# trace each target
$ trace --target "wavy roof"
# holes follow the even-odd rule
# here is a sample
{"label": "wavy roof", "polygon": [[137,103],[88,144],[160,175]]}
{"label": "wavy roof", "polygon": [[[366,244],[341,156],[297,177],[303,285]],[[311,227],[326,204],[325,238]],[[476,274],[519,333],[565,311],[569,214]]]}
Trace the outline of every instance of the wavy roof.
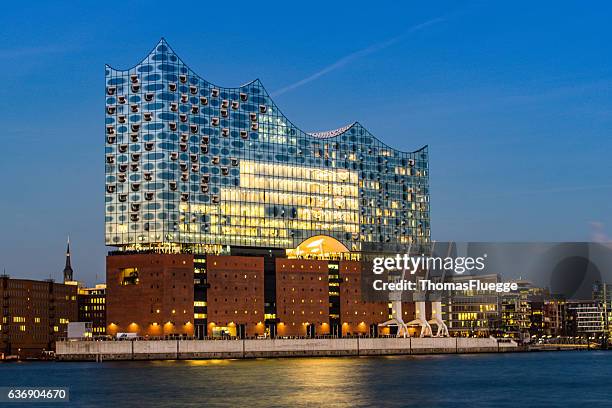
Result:
{"label": "wavy roof", "polygon": [[427,149],[428,145],[425,145],[419,149],[411,152],[405,152],[388,145],[370,132],[358,122],[353,122],[342,127],[326,131],[310,132],[306,132],[302,130],[288,119],[281,111],[259,79],[253,80],[237,87],[226,87],[217,85],[205,79],[194,71],[190,66],[183,61],[167,42],[163,36],[158,43],[153,48],[140,62],[129,68],[125,69],[118,69],[108,64],[105,65],[108,68],[118,72],[125,72],[133,69],[146,62],[149,57],[156,53],[157,48],[161,45],[166,47],[175,56],[178,61],[190,70],[201,80],[215,87],[227,89],[242,89],[257,82],[264,91],[266,95],[270,100],[274,107],[290,124],[303,133],[318,139],[330,139],[340,136],[354,127],[358,127],[363,129],[374,139],[387,148],[388,148],[400,153],[416,153]]}
{"label": "wavy roof", "polygon": [[343,127],[336,129],[327,131],[315,132],[307,133],[310,135],[314,137],[323,139],[335,137],[345,132],[349,129],[354,125],[357,123],[355,122],[352,123],[347,125]]}

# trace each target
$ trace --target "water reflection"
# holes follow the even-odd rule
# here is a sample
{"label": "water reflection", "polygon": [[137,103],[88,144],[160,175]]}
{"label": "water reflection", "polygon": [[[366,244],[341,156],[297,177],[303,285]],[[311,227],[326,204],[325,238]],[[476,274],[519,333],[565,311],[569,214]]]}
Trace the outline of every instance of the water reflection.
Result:
{"label": "water reflection", "polygon": [[190,407],[213,406],[282,407],[429,406],[454,407],[460,405],[509,407],[522,406],[553,406],[582,405],[587,401],[592,405],[608,405],[612,396],[612,389],[609,385],[612,374],[612,352],[562,352],[558,353],[521,353],[513,354],[409,356],[363,358],[306,358],[284,359],[166,361],[152,362],[48,363],[0,364],[0,384],[17,386],[69,386],[72,406],[173,406]]}

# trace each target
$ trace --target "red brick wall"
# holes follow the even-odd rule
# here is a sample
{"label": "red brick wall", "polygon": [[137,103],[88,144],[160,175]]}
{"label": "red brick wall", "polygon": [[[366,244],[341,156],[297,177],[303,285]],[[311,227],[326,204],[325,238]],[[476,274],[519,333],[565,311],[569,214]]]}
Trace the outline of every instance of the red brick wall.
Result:
{"label": "red brick wall", "polygon": [[207,256],[207,279],[210,286],[207,293],[208,336],[212,336],[213,326],[245,325],[246,335],[251,336],[263,334],[265,328],[264,323],[264,259],[259,257],[225,256]]}
{"label": "red brick wall", "polygon": [[[161,335],[173,333],[193,334],[193,256],[186,254],[140,254],[111,256],[107,257],[107,330],[110,335],[119,332],[135,332],[141,335]],[[213,327],[226,327],[245,325],[247,337],[264,333],[264,261],[262,257],[220,256],[208,255],[207,260],[207,279],[210,286],[207,292],[207,334],[211,336]],[[276,262],[276,316],[278,320],[277,336],[306,336],[307,324],[315,326],[317,334],[329,334],[329,273],[327,261],[278,258]],[[362,302],[360,262],[342,261],[338,270],[342,281],[340,285],[340,316],[343,334],[370,333],[370,325],[381,323],[388,319],[388,303]],[[139,285],[121,285],[121,268],[138,268]],[[414,303],[403,303],[403,319],[407,323],[414,318]]]}
{"label": "red brick wall", "polygon": [[277,336],[306,336],[306,323],[316,325],[316,334],[324,334],[329,333],[329,275],[327,261],[291,259],[276,259],[276,279],[277,317],[279,321],[277,328]]}
{"label": "red brick wall", "polygon": [[[185,254],[137,254],[107,256],[107,333],[112,335],[118,332],[133,332],[143,335],[155,336],[169,334],[193,334],[193,288],[194,270],[193,255]],[[138,268],[139,281],[138,285],[121,285],[122,280],[121,273],[122,268]]]}
{"label": "red brick wall", "polygon": [[340,285],[340,316],[343,335],[352,334],[368,334],[370,331],[370,325],[382,323],[388,320],[388,302],[366,302],[362,301],[361,290],[361,263],[357,261],[341,261],[339,269],[342,281]]}

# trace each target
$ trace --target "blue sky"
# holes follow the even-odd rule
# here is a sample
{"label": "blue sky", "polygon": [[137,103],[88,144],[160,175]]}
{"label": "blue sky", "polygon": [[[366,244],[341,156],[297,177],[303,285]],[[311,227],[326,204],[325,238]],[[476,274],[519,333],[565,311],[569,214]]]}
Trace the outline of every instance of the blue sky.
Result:
{"label": "blue sky", "polygon": [[296,6],[289,2],[207,2],[203,3],[141,2],[32,2],[22,5],[15,2],[5,3],[0,19],[0,109],[3,129],[0,168],[0,266],[13,276],[61,279],[66,234],[71,234],[76,278],[91,283],[104,278],[103,207],[103,155],[104,63],[123,69],[138,63],[163,35],[190,67],[215,84],[235,86],[259,77],[287,116],[306,131],[333,129],[357,120],[388,144],[407,150],[430,145],[432,226],[434,240],[516,241],[564,241],[600,239],[612,235],[612,162],[609,157],[612,150],[612,6],[605,2],[533,2],[492,3],[460,1],[391,5],[351,2],[349,7],[327,2]]}

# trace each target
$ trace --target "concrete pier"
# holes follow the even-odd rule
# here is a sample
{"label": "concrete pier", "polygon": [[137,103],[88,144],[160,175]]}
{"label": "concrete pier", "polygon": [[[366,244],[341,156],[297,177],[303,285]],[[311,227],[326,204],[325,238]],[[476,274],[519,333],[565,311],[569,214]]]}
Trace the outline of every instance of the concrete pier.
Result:
{"label": "concrete pier", "polygon": [[453,353],[483,353],[519,351],[518,344],[513,341],[500,341],[494,338],[334,338],[335,339],[284,339],[244,340],[128,340],[114,341],[68,340],[56,342],[56,359],[66,361],[144,360],[269,358],[282,357],[398,355]]}

